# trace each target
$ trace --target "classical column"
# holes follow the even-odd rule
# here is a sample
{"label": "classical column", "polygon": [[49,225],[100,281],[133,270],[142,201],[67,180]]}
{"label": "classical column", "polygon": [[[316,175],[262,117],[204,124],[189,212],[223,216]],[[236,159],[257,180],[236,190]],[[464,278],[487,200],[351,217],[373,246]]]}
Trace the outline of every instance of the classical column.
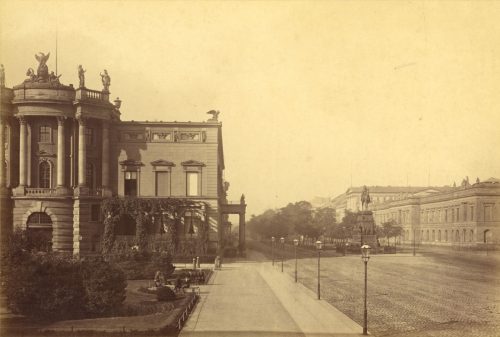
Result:
{"label": "classical column", "polygon": [[108,121],[103,121],[102,124],[102,174],[101,184],[104,189],[109,188],[109,125]]}
{"label": "classical column", "polygon": [[64,187],[65,185],[65,127],[65,117],[58,117],[57,120],[58,124],[57,147],[57,187]]}
{"label": "classical column", "polygon": [[5,146],[6,142],[5,137],[5,126],[4,119],[0,117],[0,188],[2,188],[6,186],[6,181],[5,162]]}
{"label": "classical column", "polygon": [[27,132],[26,129],[27,129],[26,124],[26,119],[22,116],[19,117],[20,129],[20,147],[19,151],[20,155],[19,160],[19,186],[21,187],[25,187],[26,185],[26,137]]}
{"label": "classical column", "polygon": [[86,178],[86,154],[87,156],[86,147],[86,139],[85,135],[86,121],[82,116],[78,120],[79,124],[78,135],[79,140],[78,147],[78,186],[83,187],[87,185]]}

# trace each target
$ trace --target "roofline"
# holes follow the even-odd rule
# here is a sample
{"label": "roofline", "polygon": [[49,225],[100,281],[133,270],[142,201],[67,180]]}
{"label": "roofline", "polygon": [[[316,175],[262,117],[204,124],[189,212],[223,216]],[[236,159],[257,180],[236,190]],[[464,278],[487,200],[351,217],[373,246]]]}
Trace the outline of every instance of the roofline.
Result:
{"label": "roofline", "polygon": [[175,121],[133,121],[135,120],[125,121],[122,120],[118,122],[118,124],[133,125],[170,125],[174,126],[207,127],[221,127],[223,123],[219,122],[208,122],[204,121],[202,122],[180,121],[179,122]]}

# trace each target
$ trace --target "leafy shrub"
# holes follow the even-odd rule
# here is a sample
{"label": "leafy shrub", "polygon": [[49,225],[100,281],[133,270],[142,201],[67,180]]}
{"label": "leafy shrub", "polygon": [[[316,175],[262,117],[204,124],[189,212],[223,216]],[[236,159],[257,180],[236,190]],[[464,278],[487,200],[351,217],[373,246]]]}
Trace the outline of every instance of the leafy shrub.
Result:
{"label": "leafy shrub", "polygon": [[165,252],[159,253],[151,253],[136,251],[129,252],[131,253],[117,255],[113,257],[113,259],[117,265],[125,274],[126,279],[130,280],[145,279],[152,279],[158,270],[162,271],[165,277],[167,278],[171,275],[175,268],[172,263],[172,258],[170,254]]}
{"label": "leafy shrub", "polygon": [[90,261],[75,260],[70,256],[61,254],[34,252],[30,251],[30,243],[22,232],[16,232],[10,237],[9,247],[2,256],[2,280],[8,305],[13,312],[41,319],[60,319],[85,317],[110,312],[120,307],[125,298],[126,281],[122,271],[105,262],[96,260]]}
{"label": "leafy shrub", "polygon": [[85,290],[85,308],[87,313],[91,315],[100,315],[112,312],[121,306],[126,296],[126,289],[127,284],[123,271],[116,267],[102,260],[95,260],[93,261],[84,261],[82,264],[83,286]]}
{"label": "leafy shrub", "polygon": [[11,310],[15,313],[36,317],[41,319],[79,317],[83,316],[85,304],[85,291],[82,285],[82,276],[80,272],[78,263],[69,259],[49,254],[33,254],[27,256],[23,261],[17,261],[17,265],[11,265],[5,272],[5,289],[8,303]]}
{"label": "leafy shrub", "polygon": [[157,300],[160,301],[171,301],[176,299],[176,296],[173,290],[172,290],[168,287],[158,287],[157,290]]}

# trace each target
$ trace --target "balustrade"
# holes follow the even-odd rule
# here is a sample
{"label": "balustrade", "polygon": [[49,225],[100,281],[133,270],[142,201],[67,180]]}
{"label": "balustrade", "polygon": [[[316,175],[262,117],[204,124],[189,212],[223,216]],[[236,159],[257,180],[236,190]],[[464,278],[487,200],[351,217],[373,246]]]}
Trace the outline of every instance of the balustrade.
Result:
{"label": "balustrade", "polygon": [[77,90],[76,97],[77,100],[92,100],[103,101],[107,101],[107,96],[102,94],[102,92],[100,91],[93,90],[81,88]]}
{"label": "balustrade", "polygon": [[39,196],[44,195],[42,196],[51,195],[56,195],[56,189],[54,188],[26,188],[25,191],[26,191],[26,195],[37,196]]}

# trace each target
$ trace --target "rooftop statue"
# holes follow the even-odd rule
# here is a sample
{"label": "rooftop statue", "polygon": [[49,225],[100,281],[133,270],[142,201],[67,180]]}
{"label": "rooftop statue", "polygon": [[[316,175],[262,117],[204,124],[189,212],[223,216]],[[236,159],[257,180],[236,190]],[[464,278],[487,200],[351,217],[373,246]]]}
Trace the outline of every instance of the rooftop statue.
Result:
{"label": "rooftop statue", "polygon": [[84,88],[85,86],[85,74],[86,70],[83,69],[82,65],[79,65],[78,68],[79,86],[80,88]]}
{"label": "rooftop statue", "polygon": [[366,184],[363,188],[362,195],[361,193],[362,210],[368,210],[368,206],[371,201],[368,188],[367,189]]}
{"label": "rooftop statue", "polygon": [[49,78],[49,74],[48,69],[46,63],[50,55],[50,51],[46,56],[44,53],[40,52],[37,54],[35,54],[35,57],[39,63],[39,65],[37,69],[37,73],[38,81],[42,81],[46,82]]}
{"label": "rooftop statue", "polygon": [[210,111],[208,111],[207,114],[211,114],[212,116],[213,117],[208,120],[210,121],[218,121],[218,116],[220,113],[220,111],[212,110]]}
{"label": "rooftop statue", "polygon": [[28,76],[28,78],[23,82],[33,82],[37,80],[37,76],[36,76],[34,71],[33,68],[28,68],[27,73],[26,71],[26,76]]}
{"label": "rooftop statue", "polygon": [[5,85],[5,72],[3,64],[0,64],[0,87],[4,87]]}
{"label": "rooftop statue", "polygon": [[106,69],[104,70],[104,74],[100,73],[101,78],[104,89],[102,90],[108,92],[109,90],[110,83],[111,79]]}
{"label": "rooftop statue", "polygon": [[52,84],[60,84],[59,79],[62,75],[55,75],[53,71],[51,71],[49,75],[49,82]]}

